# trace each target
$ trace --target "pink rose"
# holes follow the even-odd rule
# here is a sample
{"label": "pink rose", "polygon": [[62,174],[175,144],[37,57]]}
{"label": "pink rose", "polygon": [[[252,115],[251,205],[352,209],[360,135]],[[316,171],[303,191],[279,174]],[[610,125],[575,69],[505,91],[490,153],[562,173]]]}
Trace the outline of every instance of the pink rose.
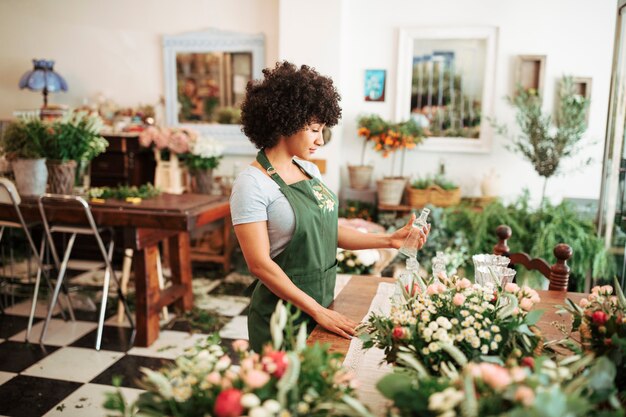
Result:
{"label": "pink rose", "polygon": [[528,407],[532,405],[535,399],[535,395],[532,389],[526,386],[519,386],[515,392],[514,397],[515,401],[521,402],[524,406]]}
{"label": "pink rose", "polygon": [[442,293],[446,291],[446,286],[440,283],[434,283],[436,284],[432,284],[427,287],[427,294],[430,295],[438,294]]}
{"label": "pink rose", "polygon": [[596,294],[597,295],[601,289],[601,287],[599,286],[594,286],[591,290],[592,294]]}
{"label": "pink rose", "polygon": [[579,305],[582,308],[584,308],[588,306],[589,304],[589,300],[585,298],[584,298],[580,300]]}
{"label": "pink rose", "polygon": [[233,349],[237,352],[244,352],[248,350],[249,348],[249,342],[246,340],[238,339],[240,340],[235,340],[232,344]]}
{"label": "pink rose", "polygon": [[214,371],[210,373],[205,377],[206,382],[210,383],[212,385],[216,385],[220,384],[221,380],[221,375],[217,372]]}
{"label": "pink rose", "polygon": [[512,376],[513,381],[518,382],[525,380],[528,375],[527,370],[521,367],[517,366],[510,370],[511,378]]}
{"label": "pink rose", "polygon": [[393,329],[392,336],[394,339],[399,340],[403,339],[409,334],[408,330],[400,326],[397,326]]}
{"label": "pink rose", "polygon": [[457,306],[462,306],[465,301],[466,297],[461,293],[457,293],[453,298],[453,304]]}
{"label": "pink rose", "polygon": [[237,417],[241,416],[244,410],[241,402],[242,392],[236,389],[231,388],[223,391],[218,394],[214,407],[214,413],[216,417]]}
{"label": "pink rose", "polygon": [[253,369],[247,371],[243,376],[243,380],[246,385],[252,389],[262,388],[270,379],[270,375],[266,372],[259,370]]}
{"label": "pink rose", "polygon": [[533,303],[530,298],[523,298],[520,303],[520,307],[524,310],[527,311],[531,310],[534,304]]}
{"label": "pink rose", "polygon": [[462,289],[466,289],[470,287],[471,287],[472,283],[467,278],[463,278],[456,283],[456,288],[460,290]]}
{"label": "pink rose", "polygon": [[481,369],[482,378],[485,383],[490,386],[495,390],[499,391],[505,388],[511,384],[512,380],[510,375],[506,368],[495,364],[487,363],[482,363],[478,365]]}
{"label": "pink rose", "polygon": [[519,290],[519,286],[517,284],[513,283],[507,283],[505,286],[505,291],[511,293],[515,293]]}

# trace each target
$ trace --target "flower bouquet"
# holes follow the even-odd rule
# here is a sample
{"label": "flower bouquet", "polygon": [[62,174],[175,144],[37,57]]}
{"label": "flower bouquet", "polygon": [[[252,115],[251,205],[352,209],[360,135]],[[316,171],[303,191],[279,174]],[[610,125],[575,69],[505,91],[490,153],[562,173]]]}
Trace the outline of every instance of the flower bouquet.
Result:
{"label": "flower bouquet", "polygon": [[546,357],[526,357],[519,361],[510,361],[507,366],[488,362],[470,363],[460,372],[448,372],[442,376],[432,376],[409,353],[402,353],[400,360],[406,359],[406,368],[387,375],[378,382],[377,387],[383,395],[393,401],[392,416],[483,417],[491,416],[530,417],[623,416],[624,412],[616,398],[615,386],[607,375],[615,374],[615,366],[605,358],[596,358],[592,355],[568,357],[558,363]]}
{"label": "flower bouquet", "polygon": [[167,192],[175,194],[181,194],[184,190],[184,186],[187,176],[182,167],[178,156],[188,153],[193,142],[197,139],[198,135],[194,130],[186,128],[174,127],[165,127],[151,126],[140,133],[139,138],[140,144],[145,147],[154,147],[154,153],[157,164],[155,174],[155,186]]}
{"label": "flower bouquet", "polygon": [[359,250],[356,251],[344,250],[338,247],[337,252],[338,267],[337,272],[339,273],[361,275],[366,275],[371,274],[374,265],[379,261],[380,257],[379,251],[375,249]]}
{"label": "flower bouquet", "polygon": [[210,194],[212,190],[213,180],[213,169],[217,168],[223,156],[224,147],[221,142],[213,138],[206,136],[198,136],[191,144],[189,153],[184,154],[183,158],[185,165],[195,180],[195,192],[206,194]]}
{"label": "flower bouquet", "polygon": [[565,346],[576,352],[590,352],[598,356],[606,356],[617,366],[616,385],[622,394],[626,389],[626,299],[616,279],[614,287],[607,285],[594,287],[588,297],[581,300],[578,305],[568,299],[560,313],[569,312],[573,317],[572,333],[579,332],[580,338],[571,336],[563,342]]}
{"label": "flower bouquet", "polygon": [[234,365],[221,346],[217,337],[211,337],[205,342],[196,346],[177,359],[173,367],[155,371],[143,368],[143,382],[147,391],[139,396],[134,404],[127,406],[120,391],[108,394],[105,408],[119,411],[122,416],[148,415],[152,416],[219,417],[235,417],[245,415],[250,417],[295,416],[371,416],[367,409],[354,397],[354,381],[349,373],[341,367],[340,354],[329,352],[327,347],[306,345],[306,328],[303,324],[297,331],[293,325],[299,313],[289,315],[288,310],[280,301],[271,319],[271,331],[274,345],[268,345],[260,355],[249,350],[247,341],[235,341],[232,346],[239,356],[239,365]]}
{"label": "flower bouquet", "polygon": [[406,349],[431,372],[438,373],[464,365],[467,359],[474,360],[482,356],[494,356],[504,359],[514,356],[529,355],[540,345],[541,338],[534,326],[541,315],[541,311],[530,311],[539,300],[536,291],[511,283],[502,288],[494,290],[471,283],[468,279],[456,277],[448,278],[442,274],[441,281],[427,285],[417,276],[406,285],[399,284],[401,288],[401,297],[392,299],[391,315],[372,314],[360,330],[365,349],[375,346],[384,350],[388,362],[395,362],[401,348]]}

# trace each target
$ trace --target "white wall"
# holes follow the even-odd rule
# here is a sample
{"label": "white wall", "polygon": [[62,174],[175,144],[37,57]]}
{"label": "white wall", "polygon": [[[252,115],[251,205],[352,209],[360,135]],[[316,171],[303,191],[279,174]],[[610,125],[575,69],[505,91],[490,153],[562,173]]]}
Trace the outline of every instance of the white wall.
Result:
{"label": "white wall", "polygon": [[[362,142],[356,135],[355,119],[359,113],[377,113],[391,119],[394,114],[397,29],[401,27],[440,26],[497,26],[499,30],[495,85],[495,118],[515,129],[514,114],[502,98],[512,91],[515,56],[519,54],[547,54],[544,107],[552,112],[556,80],[564,74],[593,78],[589,126],[586,138],[598,141],[564,165],[569,170],[580,165],[581,161],[591,156],[595,163],[576,172],[549,180],[547,194],[557,201],[564,197],[598,198],[601,178],[601,164],[608,104],[616,8],[615,2],[599,2],[591,0],[529,0],[525,1],[499,0],[433,1],[415,0],[344,0],[346,4],[342,21],[345,48],[341,56],[344,121],[343,141],[340,149],[345,159],[356,163]],[[479,184],[482,176],[492,168],[497,168],[506,187],[502,194],[509,197],[517,196],[523,187],[528,187],[534,197],[539,197],[543,183],[529,163],[504,148],[506,140],[501,137],[494,137],[492,151],[487,154],[445,153],[423,152],[418,148],[407,156],[405,173],[420,174],[434,173],[442,159],[450,177],[462,184],[464,195],[480,195]],[[384,68],[388,69],[387,96],[385,103],[372,103],[363,101],[363,76],[365,68]],[[389,175],[390,163],[369,150],[367,158],[375,163],[375,176]]]}
{"label": "white wall", "polygon": [[[2,0],[0,4],[0,118],[10,118],[14,110],[38,108],[42,102],[41,94],[19,89],[17,85],[21,75],[32,67],[31,58],[55,59],[55,68],[68,82],[70,91],[51,95],[50,102],[78,106],[85,100],[93,101],[100,92],[122,106],[135,106],[139,104],[156,104],[164,92],[163,65],[161,40],[163,34],[175,34],[212,28],[247,33],[264,33],[266,37],[266,63],[276,62],[278,50],[278,0],[132,0],[85,1],[81,0]],[[229,158],[223,162],[219,172],[231,173],[233,161],[240,160],[245,163],[251,158]]]}
{"label": "white wall", "polygon": [[[30,59],[36,57],[56,59],[59,72],[71,83],[69,93],[53,95],[53,102],[75,105],[102,92],[122,105],[156,102],[164,92],[160,35],[212,28],[252,33],[265,32],[267,65],[272,65],[279,58],[313,66],[336,81],[342,95],[343,121],[334,129],[332,142],[318,156],[327,160],[326,180],[335,191],[345,182],[345,168],[348,162],[359,163],[362,141],[356,135],[356,116],[362,113],[377,113],[390,119],[394,115],[397,32],[398,27],[491,25],[499,27],[494,101],[496,119],[515,129],[514,114],[503,99],[512,90],[514,57],[519,54],[547,54],[545,97],[546,110],[552,109],[556,80],[563,74],[593,77],[589,130],[586,136],[597,143],[586,148],[584,154],[565,163],[567,168],[577,167],[588,156],[595,158],[595,163],[567,176],[551,179],[547,193],[557,200],[564,196],[598,198],[604,133],[607,113],[616,7],[615,3],[590,0],[526,0],[441,0],[436,2],[421,0],[323,0],[314,2],[303,0],[147,0],[94,2],[81,0],[3,0],[0,5],[0,118],[9,117],[15,109],[39,107],[41,95],[17,89],[18,77],[31,66]],[[495,167],[501,174],[506,196],[517,196],[523,187],[529,187],[536,198],[544,185],[529,163],[504,148],[505,139],[496,136],[489,154],[429,153],[417,149],[407,158],[405,174],[425,174],[434,172],[442,159],[451,178],[461,183],[466,195],[479,195],[478,185],[483,174]],[[388,72],[386,101],[382,103],[364,102],[363,97],[363,77],[365,68],[385,68]],[[389,172],[389,162],[368,149],[367,159],[375,163],[375,175],[381,177]],[[230,158],[220,166],[219,173],[231,173],[234,160],[246,164],[251,158]]]}

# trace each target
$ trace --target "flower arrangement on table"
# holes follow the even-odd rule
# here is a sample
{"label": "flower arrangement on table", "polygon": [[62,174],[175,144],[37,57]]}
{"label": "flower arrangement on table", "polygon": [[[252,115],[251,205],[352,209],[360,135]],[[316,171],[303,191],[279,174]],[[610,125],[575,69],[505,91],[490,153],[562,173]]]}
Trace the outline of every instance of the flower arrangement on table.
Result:
{"label": "flower arrangement on table", "polygon": [[371,274],[374,266],[380,259],[379,251],[375,249],[359,250],[354,251],[338,248],[336,258],[338,263],[337,272],[345,274],[366,275]]}
{"label": "flower arrangement on table", "polygon": [[448,278],[441,274],[441,281],[426,285],[419,276],[406,285],[400,284],[402,296],[392,299],[391,315],[372,314],[360,330],[360,336],[366,349],[375,346],[384,350],[388,362],[395,363],[400,349],[406,349],[431,372],[438,373],[464,365],[465,359],[475,360],[483,356],[495,356],[504,359],[514,356],[529,355],[540,346],[541,338],[534,326],[541,315],[541,311],[530,311],[539,300],[537,291],[511,283],[495,290],[472,283],[466,278],[453,277]]}
{"label": "flower arrangement on table", "polygon": [[502,416],[515,417],[544,417],[623,416],[624,412],[618,401],[612,379],[605,377],[615,373],[614,365],[606,358],[572,356],[558,362],[546,357],[525,357],[518,361],[508,361],[506,366],[490,362],[470,363],[459,372],[449,372],[442,376],[431,376],[420,363],[408,353],[403,353],[400,360],[406,359],[406,368],[387,375],[378,382],[377,387],[383,395],[393,401],[395,416],[472,417]]}
{"label": "flower arrangement on table", "polygon": [[192,129],[180,127],[167,127],[151,126],[143,130],[139,135],[139,141],[142,146],[147,147],[153,146],[159,153],[160,157],[164,160],[169,160],[169,153],[178,154],[184,154],[189,152],[192,144],[198,137],[198,133]]}
{"label": "flower arrangement on table", "polygon": [[573,317],[572,333],[579,332],[580,337],[570,337],[563,343],[569,348],[576,352],[592,353],[598,356],[606,356],[617,366],[616,384],[619,391],[624,394],[626,390],[626,299],[619,285],[615,279],[615,287],[608,285],[594,287],[588,297],[581,299],[578,305],[568,299],[560,313],[569,312]]}
{"label": "flower arrangement on table", "polygon": [[121,392],[109,393],[105,408],[119,411],[124,416],[147,415],[155,416],[216,417],[235,417],[245,415],[250,417],[295,416],[371,416],[367,409],[354,397],[355,382],[350,373],[341,366],[340,354],[328,352],[328,347],[317,344],[313,346],[306,346],[306,328],[303,324],[297,331],[293,323],[300,313],[290,314],[287,308],[280,301],[270,321],[273,345],[267,345],[260,355],[249,350],[247,341],[239,340],[232,343],[239,356],[240,364],[235,366],[219,344],[219,338],[213,337],[191,349],[177,359],[173,367],[155,371],[143,368],[143,382],[147,391],[139,396],[138,400],[130,406],[126,406]]}

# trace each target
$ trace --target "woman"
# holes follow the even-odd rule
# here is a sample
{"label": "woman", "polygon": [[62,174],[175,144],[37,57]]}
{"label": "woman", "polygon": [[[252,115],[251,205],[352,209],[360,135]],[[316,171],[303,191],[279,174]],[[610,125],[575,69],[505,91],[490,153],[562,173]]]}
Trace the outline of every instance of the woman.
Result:
{"label": "woman", "polygon": [[[310,331],[316,323],[330,331],[347,338],[353,335],[357,323],[327,307],[332,302],[335,283],[337,246],[351,250],[384,247],[400,247],[410,228],[410,224],[391,235],[364,234],[355,230],[337,226],[337,197],[321,182],[319,169],[312,163],[307,161],[323,143],[322,128],[336,125],[342,113],[338,103],[340,97],[331,79],[320,75],[313,69],[306,66],[299,68],[288,62],[277,63],[275,69],[264,69],[264,80],[248,83],[245,99],[241,106],[243,131],[259,150],[255,161],[237,176],[231,196],[231,212],[235,231],[250,272],[259,279],[254,288],[248,318],[248,328],[251,347],[258,353],[270,339],[269,320],[280,298],[301,309]],[[425,228],[419,247],[425,243],[429,228]]]}

